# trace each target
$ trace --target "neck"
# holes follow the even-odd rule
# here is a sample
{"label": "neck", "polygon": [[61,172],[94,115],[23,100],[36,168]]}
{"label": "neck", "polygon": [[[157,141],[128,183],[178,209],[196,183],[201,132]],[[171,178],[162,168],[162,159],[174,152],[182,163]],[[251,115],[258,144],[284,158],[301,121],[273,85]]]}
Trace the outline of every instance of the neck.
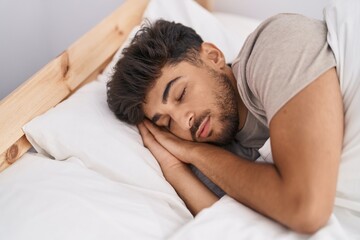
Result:
{"label": "neck", "polygon": [[237,86],[237,81],[232,71],[231,67],[227,67],[226,69],[226,73],[227,75],[231,81],[231,83],[235,91],[238,108],[239,123],[238,130],[240,130],[244,127],[248,112],[248,110],[245,105],[240,96]]}

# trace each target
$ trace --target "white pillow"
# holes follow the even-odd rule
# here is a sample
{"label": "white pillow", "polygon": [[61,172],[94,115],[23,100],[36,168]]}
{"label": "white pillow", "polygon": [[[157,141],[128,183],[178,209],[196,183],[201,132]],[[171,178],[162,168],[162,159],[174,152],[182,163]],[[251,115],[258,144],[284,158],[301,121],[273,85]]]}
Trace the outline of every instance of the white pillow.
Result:
{"label": "white pillow", "polygon": [[106,87],[105,83],[95,81],[83,87],[68,99],[42,115],[34,119],[23,127],[28,139],[37,151],[50,156],[58,160],[64,160],[74,156],[81,159],[88,168],[92,169],[113,180],[148,189],[169,194],[173,196],[177,196],[172,187],[165,181],[160,168],[157,162],[148,150],[143,147],[141,138],[136,127],[128,125],[119,121],[109,109],[106,100]]}
{"label": "white pillow", "polygon": [[221,12],[213,12],[213,15],[220,21],[226,32],[226,36],[232,36],[229,39],[231,49],[236,49],[236,55],[232,55],[228,56],[228,62],[231,62],[237,55],[240,48],[244,43],[249,35],[254,31],[261,22],[260,20],[255,19],[234,14]]}
{"label": "white pillow", "polygon": [[[165,181],[158,163],[147,149],[143,147],[141,138],[136,127],[120,122],[109,109],[106,102],[106,83],[111,74],[113,66],[121,55],[121,48],[103,74],[99,76],[98,80],[83,87],[69,98],[44,114],[35,118],[23,127],[26,136],[37,151],[59,160],[66,159],[73,156],[82,160],[86,166],[111,179],[139,187],[167,194],[172,197],[177,197],[176,191]],[[181,22],[197,29],[204,39],[213,40],[226,49],[226,35],[217,19],[191,0],[178,1],[174,0],[153,0],[149,4],[144,17],[149,19],[162,18]],[[136,33],[137,27],[132,34]]]}

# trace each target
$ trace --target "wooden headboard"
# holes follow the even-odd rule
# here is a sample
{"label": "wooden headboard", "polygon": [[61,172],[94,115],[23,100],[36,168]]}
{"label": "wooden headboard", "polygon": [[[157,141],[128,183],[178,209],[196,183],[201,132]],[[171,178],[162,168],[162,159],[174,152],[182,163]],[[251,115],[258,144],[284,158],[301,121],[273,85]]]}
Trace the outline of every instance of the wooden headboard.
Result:
{"label": "wooden headboard", "polygon": [[[0,172],[17,160],[21,156],[31,147],[24,134],[22,128],[25,124],[35,117],[45,112],[67,98],[83,85],[95,79],[98,74],[102,71],[110,61],[114,54],[125,40],[132,29],[141,22],[143,14],[149,0],[125,0],[123,4],[110,15],[74,43],[65,51],[49,63],[0,102]],[[206,8],[210,9],[210,4],[205,0],[199,0],[199,3]]]}

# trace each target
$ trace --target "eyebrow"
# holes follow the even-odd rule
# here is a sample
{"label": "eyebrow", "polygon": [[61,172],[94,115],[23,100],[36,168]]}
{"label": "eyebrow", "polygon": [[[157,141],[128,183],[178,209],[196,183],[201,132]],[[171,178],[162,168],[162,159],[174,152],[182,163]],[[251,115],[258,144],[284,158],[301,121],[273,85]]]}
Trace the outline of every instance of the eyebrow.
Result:
{"label": "eyebrow", "polygon": [[168,82],[164,90],[162,98],[162,103],[166,104],[167,102],[170,90],[174,83],[180,78],[182,77],[180,76],[177,77],[172,80]]}
{"label": "eyebrow", "polygon": [[[167,103],[168,98],[170,90],[173,85],[176,81],[182,77],[183,76],[178,76],[167,83],[162,96],[162,103],[165,104]],[[162,115],[158,113],[156,113],[151,119],[152,122],[155,123],[160,119]]]}

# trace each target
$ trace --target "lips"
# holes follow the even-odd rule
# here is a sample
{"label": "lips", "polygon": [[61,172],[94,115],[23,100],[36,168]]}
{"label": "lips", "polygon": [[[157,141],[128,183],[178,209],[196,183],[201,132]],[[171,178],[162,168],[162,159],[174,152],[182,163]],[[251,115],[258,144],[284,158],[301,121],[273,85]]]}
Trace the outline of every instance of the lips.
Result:
{"label": "lips", "polygon": [[210,129],[210,116],[205,117],[204,119],[199,127],[198,132],[197,130],[196,137],[199,138],[205,138],[209,135]]}

